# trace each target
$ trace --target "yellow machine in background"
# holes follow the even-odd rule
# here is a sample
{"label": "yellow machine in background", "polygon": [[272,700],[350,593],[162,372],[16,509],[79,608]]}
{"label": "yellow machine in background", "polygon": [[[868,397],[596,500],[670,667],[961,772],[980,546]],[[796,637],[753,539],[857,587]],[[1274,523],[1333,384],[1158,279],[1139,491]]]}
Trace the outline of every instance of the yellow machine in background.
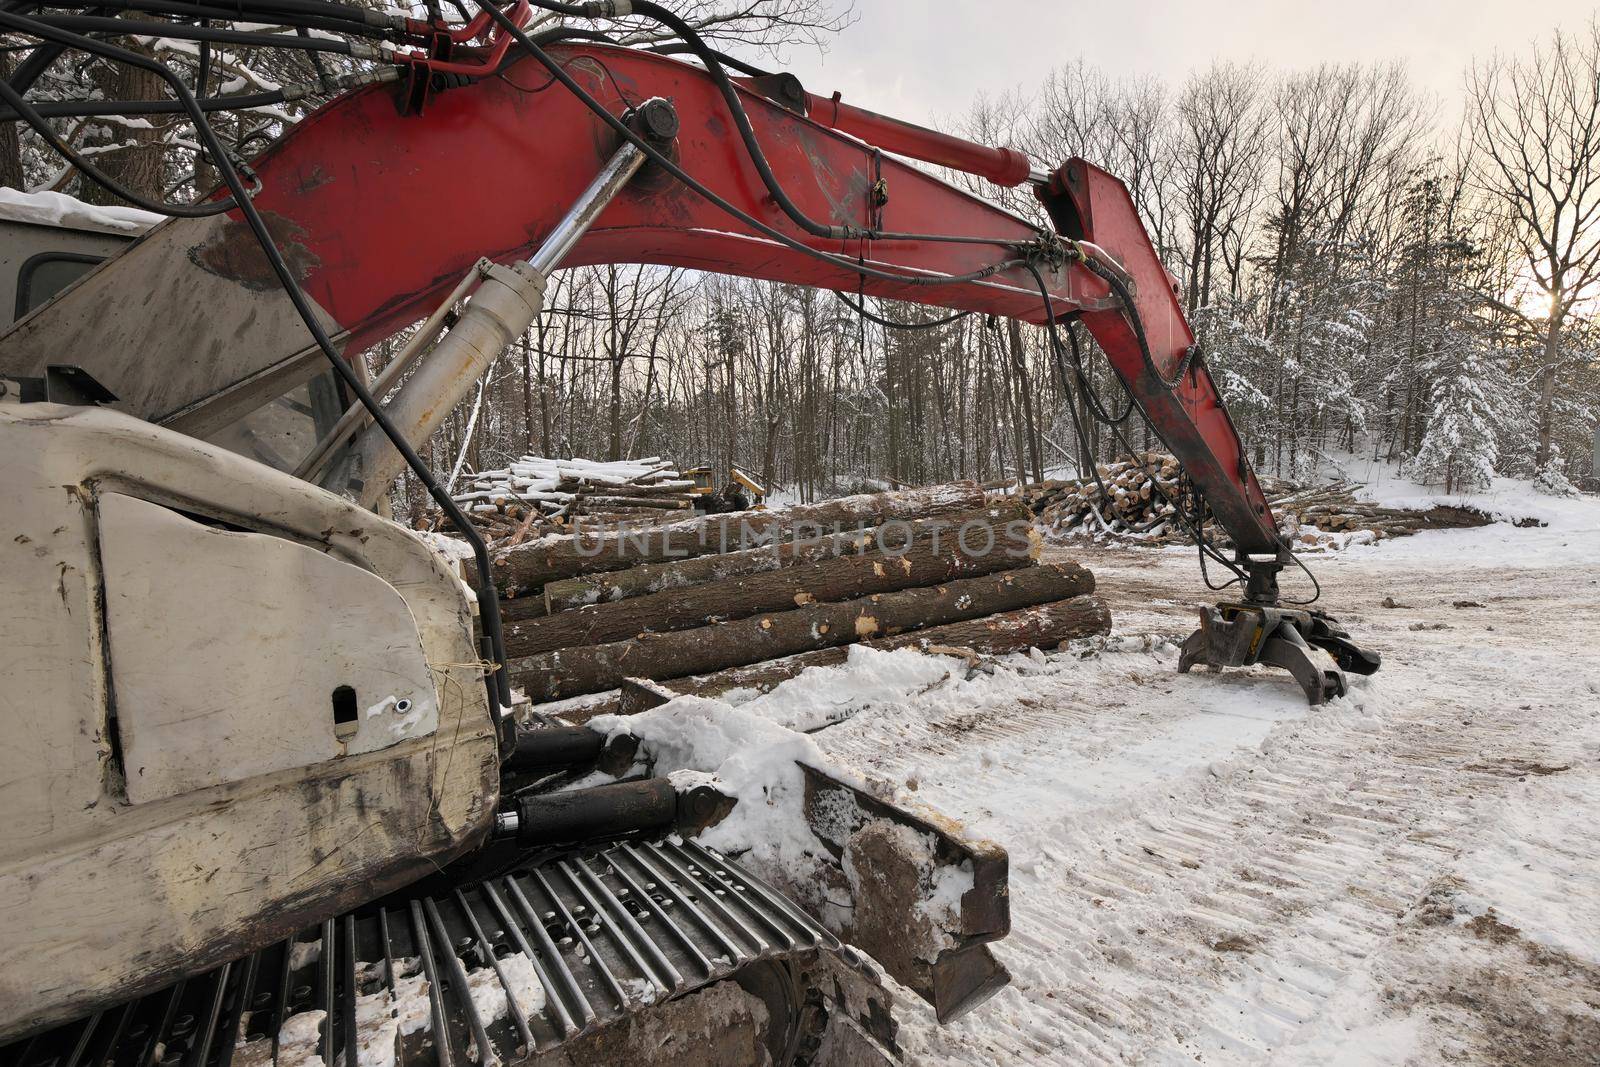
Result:
{"label": "yellow machine in background", "polygon": [[730,465],[726,479],[720,487],[716,483],[715,472],[711,465],[700,465],[683,473],[695,483],[690,492],[695,498],[696,510],[709,513],[724,513],[763,508],[767,490],[749,472],[736,465]]}

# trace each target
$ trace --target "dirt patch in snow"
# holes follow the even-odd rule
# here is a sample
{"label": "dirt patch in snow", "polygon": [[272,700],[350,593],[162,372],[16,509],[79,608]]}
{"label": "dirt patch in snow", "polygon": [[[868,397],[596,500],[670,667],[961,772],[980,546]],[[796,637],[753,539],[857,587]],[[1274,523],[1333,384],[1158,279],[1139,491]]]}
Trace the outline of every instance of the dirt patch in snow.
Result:
{"label": "dirt patch in snow", "polygon": [[1527,939],[1520,929],[1502,920],[1493,907],[1475,914],[1461,879],[1445,877],[1434,884],[1407,921],[1398,942],[1411,954],[1439,968],[1432,981],[1418,982],[1396,973],[1385,992],[1391,1012],[1417,1015],[1426,1021],[1434,1043],[1454,1061],[1475,1064],[1518,1064],[1542,1067],[1593,1067],[1600,1044],[1600,967]]}

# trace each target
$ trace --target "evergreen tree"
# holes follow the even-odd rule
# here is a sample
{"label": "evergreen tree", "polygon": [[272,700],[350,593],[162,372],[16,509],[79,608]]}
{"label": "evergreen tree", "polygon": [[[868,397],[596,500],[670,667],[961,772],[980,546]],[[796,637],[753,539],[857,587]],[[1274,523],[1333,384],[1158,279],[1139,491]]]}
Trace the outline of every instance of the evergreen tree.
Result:
{"label": "evergreen tree", "polygon": [[1494,473],[1499,451],[1497,425],[1501,405],[1493,393],[1506,377],[1499,373],[1474,340],[1468,340],[1458,359],[1438,379],[1429,423],[1417,452],[1407,467],[1411,476],[1422,483],[1443,483],[1447,493],[1487,487]]}

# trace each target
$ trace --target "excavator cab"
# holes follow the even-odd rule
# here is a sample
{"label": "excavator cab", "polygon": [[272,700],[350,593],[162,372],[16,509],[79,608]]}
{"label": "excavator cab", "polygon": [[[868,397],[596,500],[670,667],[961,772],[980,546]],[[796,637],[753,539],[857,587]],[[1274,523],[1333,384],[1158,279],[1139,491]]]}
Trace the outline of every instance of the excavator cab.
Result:
{"label": "excavator cab", "polygon": [[68,197],[51,194],[21,195],[10,189],[0,189],[0,322],[9,325],[44,304],[136,238],[153,220],[140,219],[136,213],[92,208]]}

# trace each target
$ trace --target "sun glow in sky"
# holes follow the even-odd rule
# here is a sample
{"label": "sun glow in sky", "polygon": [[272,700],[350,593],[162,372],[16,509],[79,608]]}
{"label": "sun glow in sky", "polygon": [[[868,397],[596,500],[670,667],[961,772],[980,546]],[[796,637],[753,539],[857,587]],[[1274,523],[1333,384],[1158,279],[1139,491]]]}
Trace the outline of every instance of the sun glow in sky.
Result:
{"label": "sun glow in sky", "polygon": [[1528,319],[1536,322],[1545,320],[1550,314],[1550,297],[1548,292],[1530,278],[1520,279],[1506,295],[1505,302],[1520,312]]}

